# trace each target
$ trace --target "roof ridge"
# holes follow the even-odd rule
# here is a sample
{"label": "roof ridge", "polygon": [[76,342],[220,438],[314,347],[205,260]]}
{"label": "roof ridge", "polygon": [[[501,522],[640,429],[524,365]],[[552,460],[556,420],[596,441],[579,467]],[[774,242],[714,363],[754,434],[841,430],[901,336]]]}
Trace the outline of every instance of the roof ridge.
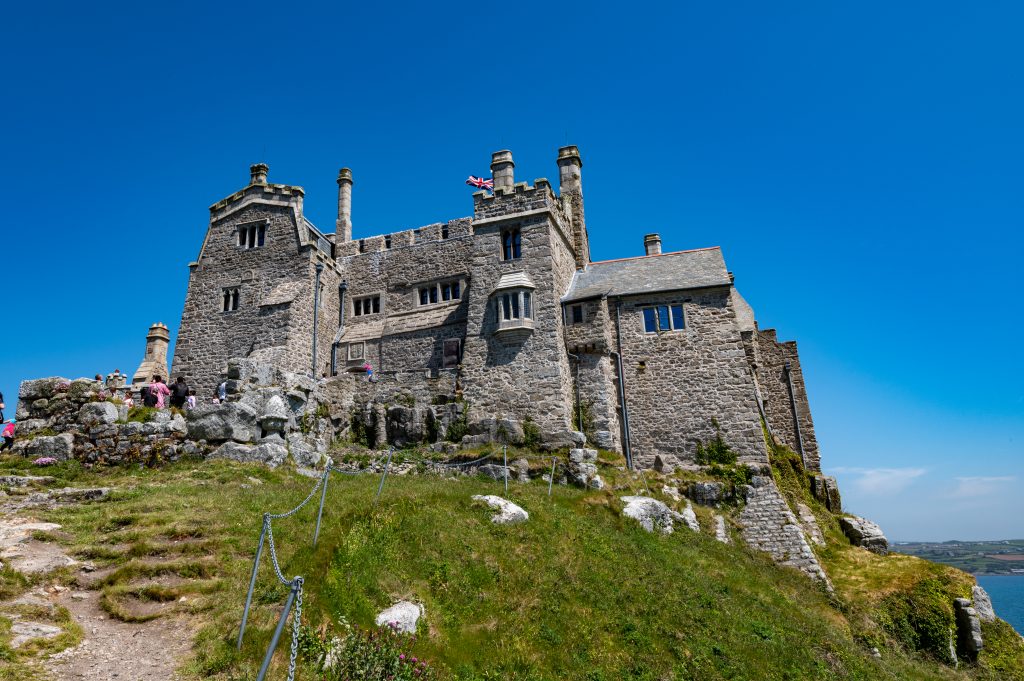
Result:
{"label": "roof ridge", "polygon": [[651,258],[697,252],[715,250],[721,250],[721,246],[707,247],[683,250],[665,253],[661,253],[652,255],[633,256],[622,258],[613,259],[598,261],[592,261],[587,265],[595,265],[647,258]]}

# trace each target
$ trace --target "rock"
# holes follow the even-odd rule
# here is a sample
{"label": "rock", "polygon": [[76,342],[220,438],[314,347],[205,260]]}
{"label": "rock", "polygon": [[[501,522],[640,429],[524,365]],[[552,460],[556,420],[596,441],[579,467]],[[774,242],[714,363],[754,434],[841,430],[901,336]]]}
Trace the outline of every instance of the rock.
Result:
{"label": "rock", "polygon": [[510,465],[511,469],[516,472],[518,482],[523,483],[530,483],[529,468],[529,461],[524,458],[513,460]]}
{"label": "rock", "polygon": [[825,542],[824,538],[817,523],[817,520],[812,511],[808,506],[802,503],[797,503],[797,515],[804,531],[811,543],[820,546],[824,546]]}
{"label": "rock", "polygon": [[594,441],[593,444],[600,449],[610,450],[615,448],[615,441],[611,431],[603,430],[593,432]]}
{"label": "rock", "polygon": [[34,639],[50,639],[59,635],[62,630],[58,627],[52,625],[29,621],[17,620],[12,625],[10,631],[13,636],[9,644],[11,648],[16,649],[28,642]]}
{"label": "rock", "polygon": [[957,627],[957,651],[960,657],[974,660],[983,647],[983,643],[980,618],[970,600],[965,598],[958,598],[953,601]]}
{"label": "rock", "polygon": [[58,377],[50,377],[46,378],[24,381],[20,384],[18,396],[20,401],[25,402],[31,402],[43,398],[48,398],[53,395],[58,384],[63,383],[69,383],[66,379]]}
{"label": "rock", "polygon": [[700,528],[695,513],[689,500],[688,500],[685,508],[681,513],[682,518],[686,525],[694,532],[699,532]]}
{"label": "rock", "polygon": [[209,458],[220,458],[249,463],[262,463],[272,467],[280,465],[287,458],[288,450],[284,445],[267,441],[256,446],[240,444],[235,442],[226,442],[209,454]]}
{"label": "rock", "polygon": [[997,619],[989,596],[985,590],[979,585],[975,585],[972,590],[973,607],[981,621],[986,622],[993,622]]}
{"label": "rock", "polygon": [[674,501],[681,501],[682,497],[677,487],[665,485],[662,489],[663,493]]}
{"label": "rock", "polygon": [[189,438],[194,440],[250,442],[254,440],[256,435],[256,411],[250,406],[234,402],[217,404],[200,404],[194,409],[187,411],[187,429]]}
{"label": "rock", "polygon": [[506,478],[511,479],[511,469],[502,465],[492,464],[485,464],[478,467],[477,471],[482,474],[499,481],[502,481]]}
{"label": "rock", "polygon": [[15,452],[29,458],[52,457],[60,461],[65,461],[72,458],[73,452],[74,438],[69,432],[53,436],[40,436],[27,440],[16,440],[15,447]]}
{"label": "rock", "polygon": [[656,472],[668,475],[674,471],[674,466],[660,455],[656,455],[653,467]]}
{"label": "rock", "polygon": [[715,514],[714,519],[715,517],[715,537],[717,541],[728,544],[732,542],[727,531],[724,516]]}
{"label": "rock", "polygon": [[569,462],[565,467],[564,471],[569,482],[580,486],[598,489],[603,488],[604,484],[598,475],[598,469],[596,464],[598,453],[595,449],[575,448],[569,451]]}
{"label": "rock", "polygon": [[386,417],[387,440],[399,447],[404,447],[422,442],[425,434],[424,424],[418,408],[396,405],[387,408]]}
{"label": "rock", "polygon": [[584,446],[586,442],[585,436],[581,433],[577,431],[567,430],[557,430],[543,433],[542,437],[541,448],[547,451],[552,451],[567,448],[579,448]]}
{"label": "rock", "polygon": [[[287,440],[289,449],[293,459],[299,466],[311,468],[315,468],[321,463],[325,456],[315,441],[311,442],[311,438],[303,435],[299,432],[294,432],[289,434]],[[274,440],[268,440],[269,443]],[[326,450],[326,446],[322,449]]]}
{"label": "rock", "polygon": [[55,501],[64,502],[76,502],[100,500],[104,500],[109,496],[110,488],[63,488],[50,491],[48,496]]}
{"label": "rock", "polygon": [[184,417],[179,414],[175,414],[167,425],[166,428],[166,432],[183,435],[187,434],[187,423]]}
{"label": "rock", "polygon": [[485,502],[489,507],[499,512],[491,517],[491,522],[499,525],[516,524],[528,520],[528,514],[524,509],[510,501],[495,495],[473,495],[472,500]]}
{"label": "rock", "polygon": [[720,482],[694,482],[689,489],[689,496],[695,502],[701,505],[708,506],[714,506],[720,503],[724,497],[724,484]]}
{"label": "rock", "polygon": [[6,475],[0,477],[0,486],[7,487],[24,487],[33,484],[49,484],[55,482],[55,478],[48,476],[28,476]]}
{"label": "rock", "polygon": [[626,516],[637,520],[646,531],[653,532],[657,529],[663,534],[671,534],[674,529],[674,521],[686,521],[682,515],[674,511],[662,502],[649,497],[637,496],[626,496],[620,498],[626,505],[622,512]]}
{"label": "rock", "polygon": [[857,516],[845,516],[839,518],[840,526],[853,545],[862,547],[880,555],[886,555],[888,551],[888,542],[880,527],[873,522]]}
{"label": "rock", "polygon": [[377,626],[393,628],[396,632],[415,634],[420,617],[425,616],[425,610],[422,604],[418,604],[407,601],[401,601],[378,614],[375,621]]}
{"label": "rock", "polygon": [[834,514],[838,514],[842,512],[841,507],[841,499],[838,485],[834,477],[824,476],[819,474],[811,477],[811,491],[814,497],[825,504],[826,508]]}
{"label": "rock", "polygon": [[22,436],[30,434],[43,429],[49,427],[50,423],[47,419],[18,419],[17,424],[17,433]]}

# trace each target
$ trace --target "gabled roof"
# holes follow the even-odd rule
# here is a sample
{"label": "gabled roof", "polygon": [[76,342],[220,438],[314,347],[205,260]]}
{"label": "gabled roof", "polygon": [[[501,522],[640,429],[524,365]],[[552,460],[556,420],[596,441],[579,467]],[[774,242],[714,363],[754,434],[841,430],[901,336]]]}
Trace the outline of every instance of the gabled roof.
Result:
{"label": "gabled roof", "polygon": [[575,273],[568,292],[563,298],[563,302],[603,296],[622,296],[676,290],[731,285],[731,280],[719,247],[708,248],[588,263],[587,268]]}

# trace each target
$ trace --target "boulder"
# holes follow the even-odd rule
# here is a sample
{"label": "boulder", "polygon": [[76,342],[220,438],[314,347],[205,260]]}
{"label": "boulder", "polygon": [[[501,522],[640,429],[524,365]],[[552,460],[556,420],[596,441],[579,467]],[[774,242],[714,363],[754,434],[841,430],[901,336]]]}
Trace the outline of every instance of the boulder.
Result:
{"label": "boulder", "polygon": [[17,434],[22,435],[27,435],[46,428],[50,425],[49,421],[45,419],[17,419]]}
{"label": "boulder", "polygon": [[471,498],[476,501],[481,501],[487,504],[491,508],[499,512],[490,518],[492,523],[500,525],[514,524],[524,522],[529,518],[528,514],[524,509],[510,501],[495,495],[475,495]]}
{"label": "boulder", "polygon": [[694,482],[689,489],[689,495],[692,500],[698,504],[705,506],[714,506],[718,504],[723,500],[725,487],[723,483],[719,482]]}
{"label": "boulder", "polygon": [[672,473],[675,469],[674,465],[669,461],[667,457],[663,457],[660,455],[656,455],[654,462],[653,467],[656,472],[668,475]]}
{"label": "boulder", "polygon": [[250,442],[254,440],[257,434],[256,411],[246,404],[229,402],[218,404],[200,404],[194,409],[187,411],[187,429],[189,438],[194,440]]}
{"label": "boulder", "polygon": [[426,614],[422,604],[418,604],[407,601],[401,601],[378,614],[375,621],[377,626],[390,628],[399,633],[408,633],[412,634],[416,632],[419,619]]}
{"label": "boulder", "polygon": [[811,509],[805,504],[798,502],[796,512],[801,525],[806,535],[810,542],[821,547],[825,545],[825,540],[815,517]]}
{"label": "boulder", "polygon": [[957,652],[961,658],[966,658],[972,660],[976,659],[977,655],[983,648],[983,643],[980,619],[970,600],[965,598],[958,598],[953,601],[957,628]]}
{"label": "boulder", "polygon": [[425,434],[424,424],[419,408],[395,405],[388,408],[386,414],[386,424],[388,441],[399,447],[404,447],[422,442]]}
{"label": "boulder", "polygon": [[[288,448],[294,461],[299,467],[314,468],[318,467],[325,457],[326,447],[320,441],[298,432],[291,432],[287,438]],[[269,439],[265,441],[273,443],[274,439]]]}
{"label": "boulder", "polygon": [[691,503],[688,499],[686,506],[680,514],[684,522],[693,532],[700,532],[700,527]]}
{"label": "boulder", "polygon": [[666,504],[653,498],[640,496],[626,496],[620,498],[626,505],[623,511],[623,515],[637,520],[644,529],[649,532],[659,531],[663,534],[671,534],[674,530],[674,521],[685,521],[684,517],[679,513],[669,508]]}
{"label": "boulder", "polygon": [[14,448],[15,453],[31,458],[51,457],[63,462],[73,457],[74,438],[69,432],[54,436],[40,436],[27,440],[16,440]]}
{"label": "boulder", "polygon": [[593,437],[593,444],[600,449],[610,450],[615,449],[615,439],[611,432],[607,430],[600,430],[592,433]]}
{"label": "boulder", "polygon": [[226,442],[209,454],[209,458],[220,458],[249,463],[262,463],[272,467],[279,465],[287,458],[288,450],[284,445],[270,442],[262,443],[256,446],[240,444],[235,442]]}
{"label": "boulder", "polygon": [[834,514],[838,514],[842,512],[841,505],[841,499],[838,485],[834,477],[819,475],[815,475],[811,477],[811,492],[818,500],[825,504],[826,508]]}
{"label": "boulder", "polygon": [[990,597],[984,589],[979,585],[975,585],[972,590],[973,607],[981,621],[986,622],[993,622],[997,619],[994,611]]}
{"label": "boulder", "polygon": [[70,382],[66,379],[58,377],[49,377],[40,379],[22,381],[19,388],[18,397],[20,401],[28,403],[39,399],[51,397],[55,391],[58,384]]}
{"label": "boulder", "polygon": [[717,541],[728,544],[731,540],[727,531],[724,516],[716,514],[714,517],[715,521],[715,537]]}
{"label": "boulder", "polygon": [[600,489],[604,488],[604,483],[598,474],[598,469],[596,464],[598,453],[595,449],[575,448],[569,451],[569,461],[565,468],[565,476],[570,483],[594,489]]}
{"label": "boulder", "polygon": [[881,529],[877,524],[869,520],[856,516],[844,516],[839,518],[840,527],[853,545],[862,547],[881,555],[886,555],[888,551],[888,541]]}
{"label": "boulder", "polygon": [[10,631],[12,637],[9,644],[11,649],[16,649],[34,639],[50,639],[54,638],[62,633],[61,628],[53,625],[30,621],[22,620],[15,620],[11,626]]}
{"label": "boulder", "polygon": [[502,481],[506,478],[511,479],[511,469],[502,465],[492,464],[485,464],[478,467],[477,471],[482,474],[499,481]]}

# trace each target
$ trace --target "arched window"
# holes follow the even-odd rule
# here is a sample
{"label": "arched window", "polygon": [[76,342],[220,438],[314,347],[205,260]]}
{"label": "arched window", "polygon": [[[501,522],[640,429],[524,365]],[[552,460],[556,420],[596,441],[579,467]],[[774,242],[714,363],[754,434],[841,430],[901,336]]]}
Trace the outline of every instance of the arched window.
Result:
{"label": "arched window", "polygon": [[507,230],[502,233],[502,260],[511,260],[521,258],[521,232],[519,228]]}

